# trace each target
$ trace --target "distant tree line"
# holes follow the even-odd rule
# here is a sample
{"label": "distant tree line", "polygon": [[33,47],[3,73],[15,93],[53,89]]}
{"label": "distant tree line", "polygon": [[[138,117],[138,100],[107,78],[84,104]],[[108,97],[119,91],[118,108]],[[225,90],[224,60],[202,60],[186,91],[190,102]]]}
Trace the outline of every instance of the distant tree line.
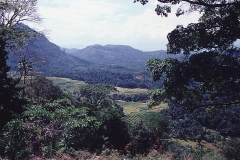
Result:
{"label": "distant tree line", "polygon": [[112,96],[114,100],[122,100],[128,102],[132,101],[133,102],[147,102],[145,101],[149,100],[149,95],[146,93],[141,93],[139,94],[130,94],[132,95],[126,94],[113,94],[113,96]]}
{"label": "distant tree line", "polygon": [[150,73],[148,72],[138,72],[119,70],[114,70],[112,71],[107,69],[89,68],[91,69],[83,70],[52,70],[50,76],[52,76],[70,78],[70,79],[84,81],[89,84],[97,84],[99,83],[108,84],[120,87],[129,88],[154,88],[161,87],[162,85],[162,81],[154,82],[150,77]]}

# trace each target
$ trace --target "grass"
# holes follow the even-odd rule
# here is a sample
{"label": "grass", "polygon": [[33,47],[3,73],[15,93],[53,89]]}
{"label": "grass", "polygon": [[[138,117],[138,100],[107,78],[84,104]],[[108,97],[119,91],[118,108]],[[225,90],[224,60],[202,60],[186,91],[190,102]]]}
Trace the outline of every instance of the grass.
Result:
{"label": "grass", "polygon": [[118,104],[125,108],[132,109],[139,108],[143,108],[147,107],[147,104],[146,103],[132,102],[128,102],[120,101],[122,102],[118,102]]}
{"label": "grass", "polygon": [[197,142],[189,140],[173,139],[172,138],[173,141],[178,143],[183,146],[188,147],[186,146],[191,146],[192,148],[196,148],[198,144],[197,143]]}
{"label": "grass", "polygon": [[128,88],[116,87],[119,92],[119,94],[137,94],[144,93],[148,93],[149,90],[147,89],[136,88],[132,89]]}
{"label": "grass", "polygon": [[[59,88],[65,92],[72,92],[80,86],[88,84],[83,81],[74,80],[67,78],[51,77],[47,77],[47,79],[52,81],[54,85],[58,86]],[[135,88],[133,89],[128,88],[116,87],[116,88],[119,92],[119,94],[129,94],[129,95],[133,94],[146,93],[148,92],[148,89]]]}
{"label": "grass", "polygon": [[[176,139],[172,139],[173,141],[178,143],[183,146],[187,147],[192,146],[190,147],[195,148],[199,145],[198,144],[196,141],[192,141],[187,139],[188,140]],[[200,142],[200,143],[202,147],[211,149],[215,150],[218,148],[211,143],[205,142],[207,141],[204,141]]]}
{"label": "grass", "polygon": [[169,106],[165,103],[160,104],[159,106],[153,107],[149,109],[147,109],[147,103],[134,102],[130,102],[118,101],[117,103],[123,107],[124,108],[124,112],[125,114],[136,113],[140,113],[141,111],[146,112],[158,112],[163,109],[168,107]]}
{"label": "grass", "polygon": [[[127,114],[132,113],[140,113],[141,111],[148,112],[157,112],[164,108],[167,108],[168,106],[168,105],[164,103],[158,106],[154,107],[150,109],[147,109],[147,103],[133,102],[118,101],[119,106],[120,105],[124,108],[124,112]],[[83,81],[73,80],[72,80],[68,78],[50,77],[47,77],[48,80],[52,81],[53,84],[57,86],[63,91],[67,93],[72,93],[78,89],[79,87],[88,84]],[[116,87],[119,92],[119,94],[127,94],[129,95],[134,94],[147,93],[148,91],[148,89],[135,88],[133,89],[128,88]]]}
{"label": "grass", "polygon": [[71,93],[73,92],[81,86],[86,85],[86,83],[84,81],[72,80],[68,78],[51,77],[50,77],[47,77],[48,80],[52,81],[53,84],[57,86],[63,91],[68,93],[71,92]]}

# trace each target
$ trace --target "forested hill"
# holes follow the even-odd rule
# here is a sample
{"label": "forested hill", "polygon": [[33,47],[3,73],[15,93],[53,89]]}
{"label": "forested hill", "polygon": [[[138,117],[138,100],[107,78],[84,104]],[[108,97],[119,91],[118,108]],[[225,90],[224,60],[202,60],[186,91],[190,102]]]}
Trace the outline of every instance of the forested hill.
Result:
{"label": "forested hill", "polygon": [[[51,42],[43,35],[40,34],[34,38],[22,49],[13,53],[8,54],[8,64],[14,69],[18,65],[17,61],[18,62],[25,58],[28,62],[32,64],[35,70],[49,74],[56,71],[68,71],[78,69],[84,70],[88,68],[101,69],[105,68],[109,69],[113,68],[123,70],[130,69],[139,72],[146,71],[145,62],[150,58],[158,58],[163,59],[167,57],[171,57],[178,58],[184,56],[180,54],[175,55],[167,54],[164,50],[154,51],[145,52],[137,49],[132,48],[131,46],[121,45],[104,45],[106,46],[98,45],[92,45],[80,50],[81,49],[63,49]],[[24,27],[31,32],[37,32],[29,27],[23,24],[18,24]]]}
{"label": "forested hill", "polygon": [[28,62],[32,64],[35,70],[49,74],[53,71],[60,70],[69,70],[73,69],[77,67],[86,67],[92,64],[92,63],[82,59],[73,56],[68,54],[61,50],[61,48],[55,44],[51,42],[44,36],[37,36],[39,37],[33,39],[21,50],[9,54],[8,63],[11,67],[13,70],[18,64],[16,63],[20,61],[24,58],[28,60]]}
{"label": "forested hill", "polygon": [[39,71],[50,74],[54,71],[58,70],[72,70],[78,68],[86,69],[87,68],[108,68],[111,66],[122,70],[123,68],[134,69],[135,71],[139,71],[146,70],[145,63],[150,58],[158,58],[163,59],[167,57],[181,58],[184,55],[176,55],[166,54],[165,50],[153,51],[146,52],[124,45],[104,45],[106,46],[98,45],[92,45],[80,50],[81,49],[63,49],[51,42],[44,36],[40,36],[30,41],[24,49],[13,54],[13,53],[9,54],[8,64],[14,69],[17,65],[17,62],[21,60],[24,57],[28,59],[32,63],[34,68]]}
{"label": "forested hill", "polygon": [[170,55],[163,51],[146,52],[132,48],[133,47],[122,45],[107,45],[103,46],[99,45],[92,45],[80,50],[76,49],[63,49],[51,42],[43,35],[40,35],[30,41],[27,46],[17,52],[8,54],[8,64],[12,70],[16,70],[21,61],[24,60],[27,62],[27,66],[32,66],[34,71],[40,72],[47,76],[65,77],[77,80],[81,80],[91,84],[99,83],[110,84],[121,87],[134,88],[138,87],[141,88],[152,88],[158,86],[162,86],[162,83],[155,83],[145,65],[149,58],[158,58],[163,59],[167,57],[172,57],[179,58],[183,55]]}
{"label": "forested hill", "polygon": [[135,49],[129,46],[123,45],[104,45],[106,46],[98,45],[92,45],[82,49],[75,52],[72,52],[72,50],[66,50],[69,54],[96,64],[124,66],[130,68],[141,69],[146,68],[145,65],[147,59],[152,58],[158,58],[163,59],[167,57],[171,57],[178,58],[182,57],[182,55],[174,55],[166,54],[166,51],[162,50],[145,52],[137,49]]}

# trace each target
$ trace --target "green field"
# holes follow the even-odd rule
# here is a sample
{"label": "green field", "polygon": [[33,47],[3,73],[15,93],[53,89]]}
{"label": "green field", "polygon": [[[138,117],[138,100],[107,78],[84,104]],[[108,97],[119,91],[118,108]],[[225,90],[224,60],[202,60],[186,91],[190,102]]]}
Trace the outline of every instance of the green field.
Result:
{"label": "green field", "polygon": [[[160,105],[147,110],[147,103],[133,102],[118,101],[117,103],[123,107],[126,114],[133,113],[140,113],[140,110],[146,110],[146,112],[156,112],[160,111],[160,110],[168,107],[168,105],[164,103],[163,103]],[[68,78],[51,77],[47,77],[48,80],[52,81],[52,83],[56,86],[57,86],[63,91],[67,93],[72,93],[77,90],[80,86],[86,85],[86,83],[84,81],[72,80]],[[148,91],[148,89],[144,89],[136,88],[132,89],[128,88],[116,87],[119,92],[119,94],[127,94],[129,95],[134,94],[147,93]]]}
{"label": "green field", "polygon": [[[183,146],[188,147],[197,148],[197,146],[199,146],[197,142],[196,141],[192,141],[187,139],[188,140],[174,139],[173,137],[172,141],[175,142],[176,142]],[[200,143],[202,147],[215,150],[217,149],[216,145],[215,145],[211,143],[209,143],[205,141],[201,141]]]}
{"label": "green field", "polygon": [[[86,85],[86,83],[84,81],[72,80],[68,78],[51,77],[47,77],[48,80],[52,81],[53,84],[57,86],[62,90],[65,92],[72,92],[76,90],[79,86]],[[144,89],[136,88],[132,89],[128,88],[116,87],[117,91],[118,89],[119,94],[127,94],[131,95],[132,94],[147,93],[148,91],[148,89]]]}
{"label": "green field", "polygon": [[68,78],[51,77],[50,77],[47,77],[48,80],[52,81],[52,83],[56,86],[57,86],[63,91],[67,93],[71,92],[69,93],[72,93],[73,92],[81,86],[86,85],[86,83],[84,81],[72,80]]}
{"label": "green field", "polygon": [[144,93],[148,93],[148,89],[135,88],[133,89],[128,88],[116,87],[116,88],[119,92],[121,94],[137,94]]}
{"label": "green field", "polygon": [[124,113],[128,114],[133,113],[140,113],[141,111],[146,112],[158,112],[163,109],[168,107],[169,106],[165,103],[160,104],[159,106],[153,107],[151,109],[147,109],[147,103],[134,102],[130,102],[118,101],[117,103],[124,108]]}

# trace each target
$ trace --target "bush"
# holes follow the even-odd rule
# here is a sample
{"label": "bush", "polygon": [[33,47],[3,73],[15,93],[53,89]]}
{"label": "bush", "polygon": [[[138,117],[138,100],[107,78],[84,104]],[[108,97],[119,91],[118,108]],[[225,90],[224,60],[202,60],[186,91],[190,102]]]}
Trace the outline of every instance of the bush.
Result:
{"label": "bush", "polygon": [[120,110],[116,108],[110,107],[102,109],[97,115],[96,115],[101,123],[102,123],[100,130],[100,135],[104,136],[105,141],[103,145],[104,145],[103,149],[107,148],[111,148],[115,149],[122,150],[127,143],[129,142],[129,138],[127,124],[123,119],[124,115],[125,116],[123,112]]}
{"label": "bush", "polygon": [[227,159],[231,159],[240,160],[240,140],[236,138],[232,138],[234,139],[226,140],[223,144],[222,152]]}
{"label": "bush", "polygon": [[77,108],[71,105],[70,101],[65,99],[56,100],[55,101],[40,105],[35,105],[29,106],[23,115],[21,119],[13,120],[8,123],[4,133],[4,137],[5,149],[6,156],[12,159],[24,158],[31,154],[41,157],[50,158],[54,156],[56,151],[64,152],[68,152],[72,149],[76,150],[79,149],[84,149],[89,147],[88,141],[96,132],[101,123],[97,121],[96,117],[90,116],[88,115],[89,109],[87,108]]}
{"label": "bush", "polygon": [[131,138],[131,142],[125,147],[125,151],[129,152],[133,155],[147,153],[152,149],[164,149],[161,140],[163,138],[169,138],[164,133],[168,132],[168,119],[160,114],[161,113],[146,113],[139,115],[139,116],[135,121],[134,123],[130,124],[129,125],[129,133]]}
{"label": "bush", "polygon": [[24,123],[23,121],[19,119],[15,119],[7,123],[7,124],[4,130],[3,137],[4,152],[4,156],[5,156],[11,159],[20,159],[30,154],[32,150],[31,149],[29,145],[28,147],[26,142],[27,138],[27,131],[25,127],[24,128]]}

